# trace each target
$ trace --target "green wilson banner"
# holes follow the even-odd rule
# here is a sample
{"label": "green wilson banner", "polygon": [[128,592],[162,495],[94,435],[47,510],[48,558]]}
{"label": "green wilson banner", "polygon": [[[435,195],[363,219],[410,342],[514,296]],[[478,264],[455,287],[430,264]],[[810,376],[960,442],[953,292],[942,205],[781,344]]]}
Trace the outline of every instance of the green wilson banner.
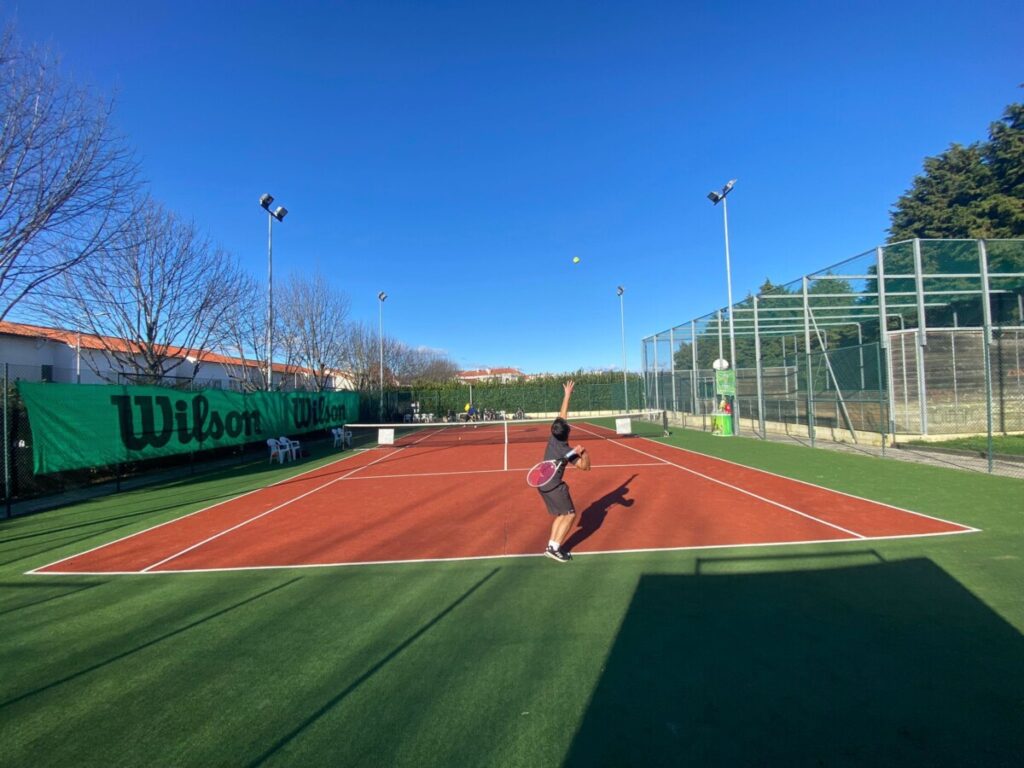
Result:
{"label": "green wilson banner", "polygon": [[27,408],[32,434],[35,473],[44,473],[115,464],[247,443],[284,435],[291,436],[342,425],[358,418],[358,392],[259,392],[246,394],[216,390],[181,392],[160,387],[96,385],[18,382],[18,390]]}

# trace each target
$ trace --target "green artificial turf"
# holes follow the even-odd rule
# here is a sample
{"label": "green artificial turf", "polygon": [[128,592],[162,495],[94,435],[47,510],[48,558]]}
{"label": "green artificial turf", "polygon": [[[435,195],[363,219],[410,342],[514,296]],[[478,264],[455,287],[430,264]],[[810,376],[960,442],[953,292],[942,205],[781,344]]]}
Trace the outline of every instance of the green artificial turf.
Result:
{"label": "green artificial turf", "polygon": [[[926,448],[932,447],[974,451],[987,455],[989,448],[989,442],[987,436],[975,436],[939,441],[909,441],[909,444]],[[994,454],[1003,455],[1024,456],[1024,435],[994,435],[992,439],[992,450]]]}
{"label": "green artificial turf", "polygon": [[667,442],[984,529],[966,535],[814,545],[582,556],[564,567],[538,557],[440,563],[135,576],[25,576],[23,572],[309,468],[257,465],[119,495],[0,523],[0,726],[4,766],[289,766],[1018,765],[1024,762],[1024,481],[779,444],[677,430]]}

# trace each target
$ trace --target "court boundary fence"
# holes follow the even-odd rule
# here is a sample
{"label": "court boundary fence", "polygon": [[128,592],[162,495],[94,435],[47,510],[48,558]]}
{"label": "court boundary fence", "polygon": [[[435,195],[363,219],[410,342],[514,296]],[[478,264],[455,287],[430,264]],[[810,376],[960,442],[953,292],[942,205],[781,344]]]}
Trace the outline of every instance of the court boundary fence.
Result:
{"label": "court boundary fence", "polygon": [[[715,412],[728,405],[739,433],[764,438],[790,434],[817,447],[818,441],[889,448],[912,443],[927,451],[928,445],[958,438],[981,439],[989,473],[998,459],[1008,461],[1011,475],[1024,478],[1024,454],[1014,471],[1015,455],[1000,456],[999,445],[1024,436],[1024,240],[914,240],[884,245],[780,286],[768,282],[757,295],[642,339],[641,355],[645,397],[650,407],[670,410],[676,423],[711,431]],[[732,358],[737,392],[723,397],[717,392],[714,360]]]}

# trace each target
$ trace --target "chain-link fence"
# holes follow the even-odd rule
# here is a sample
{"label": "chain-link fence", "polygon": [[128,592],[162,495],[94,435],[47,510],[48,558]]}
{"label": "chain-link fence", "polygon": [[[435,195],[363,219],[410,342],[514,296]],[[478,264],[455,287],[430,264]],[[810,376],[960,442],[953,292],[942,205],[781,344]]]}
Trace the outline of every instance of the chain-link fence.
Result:
{"label": "chain-link fence", "polygon": [[[825,442],[853,445],[883,453],[894,447],[947,464],[1024,477],[1024,240],[968,241],[915,240],[883,246],[784,285],[766,284],[759,294],[643,340],[644,387],[652,407],[670,409],[680,423],[711,430],[715,412],[727,401],[739,433],[769,438],[782,434],[814,444]],[[715,389],[715,362],[728,364],[736,373],[736,395],[723,398]]]}

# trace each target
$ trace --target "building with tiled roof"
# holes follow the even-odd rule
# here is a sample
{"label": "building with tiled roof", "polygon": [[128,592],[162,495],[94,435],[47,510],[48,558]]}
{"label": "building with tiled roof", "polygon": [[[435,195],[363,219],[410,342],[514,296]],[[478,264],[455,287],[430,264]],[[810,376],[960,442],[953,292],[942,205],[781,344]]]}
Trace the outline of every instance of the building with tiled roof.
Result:
{"label": "building with tiled roof", "polygon": [[[7,365],[9,378],[33,381],[50,381],[70,383],[126,383],[135,371],[120,372],[112,368],[108,352],[141,353],[141,346],[117,337],[95,335],[69,330],[0,320],[0,363]],[[257,381],[262,365],[259,361],[229,356],[214,352],[169,346],[166,350],[167,357],[184,359],[167,378],[173,381],[191,381],[197,386],[238,390],[242,380]],[[276,387],[286,389],[300,388],[314,375],[311,370],[297,366],[274,363],[272,369]],[[352,378],[343,372],[337,372],[332,376],[335,389],[353,389]]]}
{"label": "building with tiled roof", "polygon": [[515,368],[486,368],[482,369],[462,371],[456,376],[463,382],[480,381],[492,381],[497,380],[503,382],[513,381],[528,378],[526,374]]}

